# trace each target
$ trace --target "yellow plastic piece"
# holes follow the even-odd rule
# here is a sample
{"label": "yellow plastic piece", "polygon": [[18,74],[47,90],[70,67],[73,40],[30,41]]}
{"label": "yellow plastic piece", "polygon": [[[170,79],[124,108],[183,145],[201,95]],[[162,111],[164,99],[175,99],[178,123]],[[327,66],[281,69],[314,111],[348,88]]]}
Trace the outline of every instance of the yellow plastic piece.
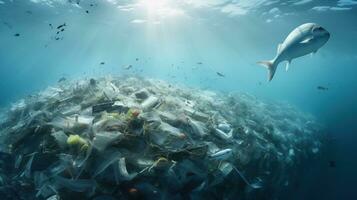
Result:
{"label": "yellow plastic piece", "polygon": [[83,138],[78,135],[70,135],[67,140],[67,144],[71,146],[76,146],[76,145],[80,146],[80,150],[85,150],[89,147],[87,141]]}

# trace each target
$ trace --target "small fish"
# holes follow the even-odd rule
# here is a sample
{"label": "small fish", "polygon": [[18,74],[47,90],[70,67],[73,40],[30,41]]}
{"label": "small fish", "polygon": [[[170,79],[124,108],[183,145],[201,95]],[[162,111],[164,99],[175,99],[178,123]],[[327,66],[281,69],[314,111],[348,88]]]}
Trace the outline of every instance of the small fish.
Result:
{"label": "small fish", "polygon": [[101,62],[100,65],[104,65],[105,63],[106,62]]}
{"label": "small fish", "polygon": [[323,90],[324,91],[328,90],[328,88],[323,86],[318,86],[317,89],[319,90]]}
{"label": "small fish", "polygon": [[53,25],[50,23],[49,25],[51,28],[52,29],[53,29]]}
{"label": "small fish", "polygon": [[85,11],[88,15],[89,11],[88,10]]}
{"label": "small fish", "polygon": [[137,61],[139,61],[139,58],[134,59]]}
{"label": "small fish", "polygon": [[128,65],[124,66],[124,69],[128,70],[132,68],[132,65]]}
{"label": "small fish", "polygon": [[26,13],[31,15],[32,13],[33,15],[32,11],[28,10],[27,9]]}
{"label": "small fish", "polygon": [[202,65],[204,63],[201,62],[197,62],[198,65]]}
{"label": "small fish", "polygon": [[6,26],[10,29],[12,29],[12,25],[7,22],[4,22],[2,23]]}
{"label": "small fish", "polygon": [[336,167],[336,162],[332,160],[333,161],[329,161],[329,167],[334,168]]}
{"label": "small fish", "polygon": [[66,26],[66,23],[63,24],[58,26],[57,29],[61,29],[61,28]]}
{"label": "small fish", "polygon": [[56,34],[59,34],[61,32],[59,31],[58,30]]}
{"label": "small fish", "polygon": [[221,77],[225,77],[225,75],[219,72],[216,72],[217,75]]}
{"label": "small fish", "polygon": [[62,28],[64,29],[61,29],[61,33],[62,32],[66,29]]}
{"label": "small fish", "polygon": [[67,78],[63,77],[59,79],[58,82],[58,83],[66,81],[66,79]]}
{"label": "small fish", "polygon": [[16,37],[19,37],[20,35],[21,34],[17,33],[13,35]]}

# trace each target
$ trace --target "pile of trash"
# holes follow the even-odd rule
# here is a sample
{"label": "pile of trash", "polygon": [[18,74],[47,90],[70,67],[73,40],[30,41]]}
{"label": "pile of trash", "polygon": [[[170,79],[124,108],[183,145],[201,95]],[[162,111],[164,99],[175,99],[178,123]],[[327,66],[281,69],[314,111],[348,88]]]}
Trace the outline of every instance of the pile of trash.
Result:
{"label": "pile of trash", "polygon": [[56,86],[17,102],[4,116],[0,124],[0,195],[5,199],[161,199],[255,199],[271,197],[278,191],[293,184],[297,176],[298,168],[306,160],[317,155],[321,147],[321,135],[320,126],[310,117],[287,105],[264,103],[251,96],[243,94],[221,94],[210,91],[175,86],[163,81],[131,77],[87,79],[75,81],[63,81]]}

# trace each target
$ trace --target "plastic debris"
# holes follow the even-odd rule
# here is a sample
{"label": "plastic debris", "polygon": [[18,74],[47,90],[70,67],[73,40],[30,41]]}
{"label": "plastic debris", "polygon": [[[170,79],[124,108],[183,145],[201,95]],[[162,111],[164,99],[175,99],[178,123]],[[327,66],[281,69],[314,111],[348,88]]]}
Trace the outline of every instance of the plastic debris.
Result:
{"label": "plastic debris", "polygon": [[[22,191],[17,194],[9,193],[10,199],[142,199],[259,199],[259,195],[267,194],[274,199],[275,191],[286,190],[299,178],[296,174],[300,165],[323,152],[321,128],[312,117],[300,112],[289,105],[262,102],[251,96],[244,94],[224,94],[215,92],[176,86],[163,81],[133,77],[103,78],[59,81],[58,86],[50,87],[36,95],[32,95],[15,103],[0,116],[0,147],[9,163],[0,162],[0,187]],[[335,166],[332,161],[329,166]]]}
{"label": "plastic debris", "polygon": [[232,156],[233,154],[232,149],[225,149],[221,150],[217,152],[216,152],[213,154],[209,155],[210,158],[216,160],[225,160]]}
{"label": "plastic debris", "polygon": [[149,110],[153,108],[159,104],[159,98],[158,98],[154,96],[151,96],[145,100],[141,105],[141,108],[146,111],[147,110]]}
{"label": "plastic debris", "polygon": [[123,134],[117,131],[113,132],[102,132],[96,133],[95,137],[93,139],[93,146],[99,151],[104,151],[109,146],[116,142],[120,141],[124,136],[123,135]]}
{"label": "plastic debris", "polygon": [[89,146],[87,141],[78,135],[70,135],[67,140],[67,144],[70,146],[79,146],[80,150],[82,151],[88,149]]}

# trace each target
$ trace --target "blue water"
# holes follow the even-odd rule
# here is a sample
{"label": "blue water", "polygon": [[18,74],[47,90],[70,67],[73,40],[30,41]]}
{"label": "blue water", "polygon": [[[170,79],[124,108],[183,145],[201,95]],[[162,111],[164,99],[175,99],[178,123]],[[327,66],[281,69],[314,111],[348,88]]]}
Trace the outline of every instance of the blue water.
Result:
{"label": "blue water", "polygon": [[[357,129],[357,67],[357,1],[349,0],[332,1],[304,0],[283,1],[253,0],[232,1],[218,0],[207,1],[201,0],[154,0],[140,1],[116,0],[80,1],[79,5],[65,0],[0,0],[0,104],[3,108],[14,101],[54,84],[62,77],[69,79],[107,75],[138,75],[163,79],[172,82],[197,87],[228,92],[233,91],[245,92],[270,101],[284,101],[297,106],[301,111],[312,113],[326,128],[326,133],[331,141],[324,161],[305,167],[310,168],[306,174],[306,186],[301,186],[296,195],[298,199],[356,199],[355,186],[357,161],[354,155]],[[292,61],[289,72],[285,72],[285,62],[280,65],[272,82],[266,82],[267,73],[265,69],[256,64],[257,61],[271,59],[275,57],[277,46],[294,28],[306,22],[318,23],[331,33],[331,38],[315,55],[302,57]],[[66,23],[65,30],[56,35],[57,26]],[[328,160],[336,160],[336,168],[328,168]],[[124,70],[124,65],[133,65],[132,70]],[[328,87],[327,91],[317,90],[318,86]],[[217,76],[218,71],[226,77]]]}

